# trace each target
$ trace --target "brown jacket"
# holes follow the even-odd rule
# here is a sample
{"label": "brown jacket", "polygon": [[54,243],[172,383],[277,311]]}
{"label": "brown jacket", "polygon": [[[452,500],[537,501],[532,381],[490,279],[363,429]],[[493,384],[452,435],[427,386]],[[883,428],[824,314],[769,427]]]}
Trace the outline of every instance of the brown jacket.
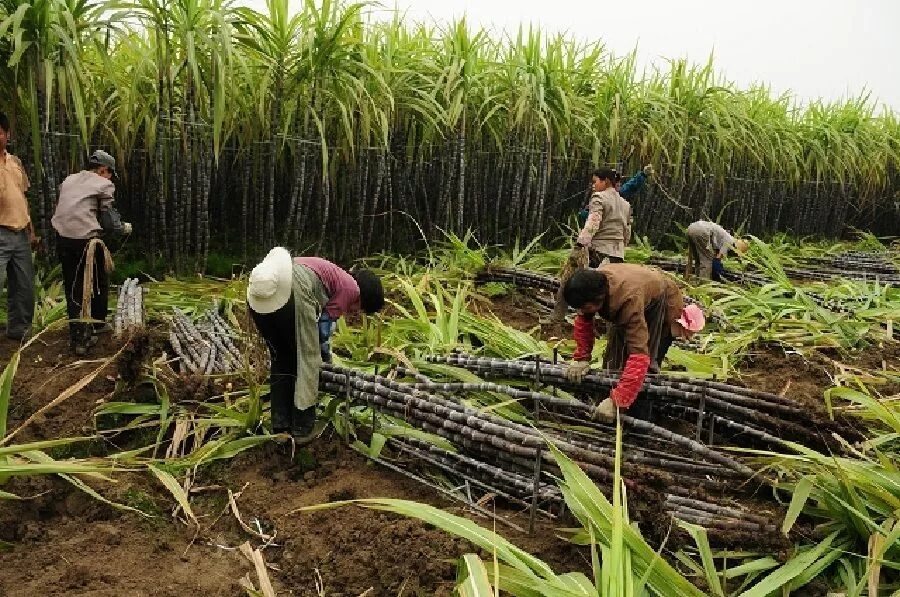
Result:
{"label": "brown jacket", "polygon": [[[649,354],[649,332],[644,312],[651,302],[662,297],[667,303],[667,321],[674,322],[678,319],[684,306],[683,295],[674,281],[660,270],[646,266],[624,263],[614,263],[602,266],[597,270],[606,276],[608,285],[608,293],[598,313],[602,318],[624,329],[628,354]],[[575,335],[576,345],[575,360],[589,360],[594,340],[593,317],[578,314],[575,323]]]}

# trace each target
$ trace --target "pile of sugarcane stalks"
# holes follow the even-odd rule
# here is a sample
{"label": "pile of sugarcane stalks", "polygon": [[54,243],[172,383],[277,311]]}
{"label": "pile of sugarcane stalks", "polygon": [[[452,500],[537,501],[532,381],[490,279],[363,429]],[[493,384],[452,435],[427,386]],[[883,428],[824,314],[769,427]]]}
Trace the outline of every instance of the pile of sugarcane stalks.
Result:
{"label": "pile of sugarcane stalks", "polygon": [[117,338],[126,333],[131,333],[144,327],[143,289],[139,286],[137,278],[129,278],[124,281],[119,290],[114,319],[114,334]]}
{"label": "pile of sugarcane stalks", "polygon": [[174,308],[172,319],[172,328],[169,335],[170,344],[180,361],[182,372],[203,375],[230,374],[241,370],[243,362],[242,354],[234,342],[240,337],[221,316],[216,309],[210,309],[205,312],[202,321],[196,324],[180,309]]}
{"label": "pile of sugarcane stalks", "polygon": [[[809,265],[805,267],[784,266],[782,269],[787,277],[794,280],[827,282],[845,280],[868,282],[878,282],[884,284],[900,284],[900,273],[881,273],[870,271],[850,268],[844,269],[834,267]],[[684,274],[686,265],[684,258],[676,257],[653,256],[647,260],[647,264],[675,273]],[[725,277],[731,281],[761,285],[772,282],[768,276],[754,270],[739,272],[726,272]]]}
{"label": "pile of sugarcane stalks", "polygon": [[558,291],[560,282],[557,277],[539,273],[523,269],[497,266],[492,266],[476,274],[476,282],[480,283],[497,282],[511,284],[519,288],[532,288],[546,290],[556,293]]}
{"label": "pile of sugarcane stalks", "polygon": [[817,257],[805,257],[799,260],[803,263],[842,271],[865,272],[875,275],[884,275],[895,276],[900,275],[900,270],[892,259],[891,253],[887,252],[847,252],[829,256]]}
{"label": "pile of sugarcane stalks", "polygon": [[[323,364],[319,388],[356,404],[366,404],[373,410],[372,429],[377,430],[376,413],[402,420],[412,427],[451,441],[456,451],[449,451],[418,438],[392,437],[386,445],[398,453],[394,461],[413,469],[434,468],[443,476],[459,481],[458,487],[490,493],[550,517],[562,511],[563,500],[553,478],[560,473],[547,446],[549,442],[574,459],[606,491],[610,486],[615,455],[615,427],[589,421],[590,405],[547,393],[491,383],[444,383],[432,381],[422,374],[398,367],[391,378]],[[625,432],[621,465],[631,496],[681,518],[699,522],[713,531],[758,529],[769,533],[771,525],[759,525],[752,515],[741,517],[739,509],[719,503],[723,494],[742,495],[753,488],[744,483],[755,471],[717,449],[648,422],[622,416]],[[466,395],[485,392],[504,394],[534,409],[533,425],[524,425],[467,404]]]}
{"label": "pile of sugarcane stalks", "polygon": [[[679,420],[693,424],[696,441],[710,445],[722,443],[744,447],[755,447],[762,445],[784,447],[784,441],[797,442],[813,448],[844,452],[843,442],[835,439],[833,433],[851,442],[861,438],[857,431],[796,403],[785,397],[714,381],[689,379],[661,374],[649,374],[646,379],[639,399],[650,400],[653,408],[661,417],[661,422]],[[536,360],[507,360],[455,354],[444,357],[430,357],[430,361],[452,365],[483,375],[515,380],[532,380],[537,376],[546,384],[572,392],[587,394],[599,399],[607,396],[618,380],[618,373],[595,369],[578,385],[565,380],[563,366]]]}

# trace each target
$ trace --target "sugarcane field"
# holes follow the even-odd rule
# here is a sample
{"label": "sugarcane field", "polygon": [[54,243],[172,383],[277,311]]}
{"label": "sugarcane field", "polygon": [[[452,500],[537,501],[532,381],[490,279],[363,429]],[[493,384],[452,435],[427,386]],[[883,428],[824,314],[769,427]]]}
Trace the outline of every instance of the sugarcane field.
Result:
{"label": "sugarcane field", "polygon": [[[672,54],[645,64],[660,38],[690,37],[677,18],[739,27],[771,3],[743,9],[640,0],[631,8],[570,1],[534,17],[526,4],[411,1],[396,6],[339,0],[84,0],[0,0],[0,315],[5,334],[0,337],[0,596],[621,596],[900,596],[900,104],[888,97],[900,74],[890,54],[900,7],[882,0],[840,7],[802,1],[809,30],[862,18],[870,29],[829,40],[838,55],[827,76],[789,53],[817,38],[814,31],[772,37],[755,55],[754,83],[728,50],[729,29],[709,33],[723,51],[700,61]],[[780,78],[803,63],[810,80],[783,92]],[[765,57],[784,43],[783,72]],[[605,21],[582,36],[577,20]],[[815,91],[829,77],[837,95]]]}

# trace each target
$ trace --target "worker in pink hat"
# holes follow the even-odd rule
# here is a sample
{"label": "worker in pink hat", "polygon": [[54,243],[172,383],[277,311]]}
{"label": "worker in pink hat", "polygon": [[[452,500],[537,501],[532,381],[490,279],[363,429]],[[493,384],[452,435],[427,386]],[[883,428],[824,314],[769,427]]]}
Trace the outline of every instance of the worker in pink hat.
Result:
{"label": "worker in pink hat", "polygon": [[563,291],[566,302],[578,311],[574,325],[576,351],[564,374],[570,382],[580,382],[589,371],[593,346],[603,320],[609,323],[607,348],[603,358],[603,368],[622,372],[619,380],[609,397],[596,407],[594,414],[599,419],[615,418],[616,408],[629,409],[629,414],[641,418],[649,417],[649,404],[634,405],[648,371],[657,372],[675,337],[688,338],[705,327],[703,311],[695,305],[685,306],[683,295],[674,280],[658,269],[635,264],[615,263],[592,269],[577,270],[566,283]]}

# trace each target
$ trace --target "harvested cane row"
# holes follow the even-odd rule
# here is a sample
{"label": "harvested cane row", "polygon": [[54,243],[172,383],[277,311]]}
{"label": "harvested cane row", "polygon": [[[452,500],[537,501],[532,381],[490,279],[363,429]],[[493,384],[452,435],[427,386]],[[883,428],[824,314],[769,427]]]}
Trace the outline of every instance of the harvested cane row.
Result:
{"label": "harvested cane row", "polygon": [[144,319],[143,290],[138,284],[137,278],[129,278],[124,281],[119,290],[114,319],[114,333],[117,338],[124,334],[133,332],[144,327],[145,323]]}
{"label": "harvested cane row", "polygon": [[866,272],[874,274],[900,275],[900,270],[891,258],[891,254],[887,252],[846,252],[835,255],[823,257],[805,257],[798,260],[805,264],[844,271]]}
{"label": "harvested cane row", "polygon": [[[682,414],[682,419],[696,426],[696,438],[700,438],[702,429],[711,425],[724,424],[711,433],[717,440],[747,445],[747,438],[772,446],[782,446],[786,440],[801,443],[817,449],[843,450],[841,442],[832,437],[835,433],[852,442],[860,437],[856,431],[830,419],[822,413],[799,407],[789,399],[776,395],[713,381],[687,379],[661,374],[649,374],[645,381],[641,397],[652,402],[653,407],[672,417]],[[562,366],[533,360],[512,361],[500,359],[454,354],[449,356],[428,358],[428,360],[460,367],[479,374],[525,381],[540,379],[541,383],[580,393],[601,397],[606,396],[618,380],[618,373],[602,370],[595,370],[579,384],[572,384],[565,379]],[[686,416],[685,407],[693,410],[696,416]],[[671,409],[676,405],[683,408],[677,411]]]}
{"label": "harvested cane row", "polygon": [[[528,505],[537,491],[538,510],[548,515],[563,502],[551,475],[560,473],[546,447],[548,441],[576,460],[591,477],[608,484],[615,455],[615,429],[588,421],[588,407],[578,401],[491,383],[438,383],[399,367],[395,373],[417,381],[408,383],[324,364],[320,380],[322,390],[365,404],[421,430],[443,437],[458,449],[453,453],[418,439],[393,438],[387,443],[402,456],[412,456],[409,466],[429,466],[511,502]],[[763,525],[756,516],[719,503],[712,495],[742,492],[740,479],[748,479],[753,471],[728,456],[647,422],[623,417],[627,430],[623,454],[623,469],[631,492],[641,494],[645,503],[658,503],[665,512],[693,522],[702,521],[710,530],[772,531],[771,524]],[[465,405],[462,397],[470,392],[502,392],[525,403],[539,402],[548,420],[535,429]],[[563,410],[578,413],[579,428],[563,429],[550,413]],[[653,437],[663,445],[666,451],[649,449]]]}
{"label": "harvested cane row", "polygon": [[169,335],[170,344],[181,362],[182,372],[205,375],[236,373],[242,368],[243,358],[233,339],[239,337],[215,309],[206,310],[202,321],[196,324],[180,309],[175,307],[172,318],[172,328]]}
{"label": "harvested cane row", "polygon": [[[885,284],[900,284],[900,272],[892,271],[882,273],[864,269],[854,269],[851,265],[846,268],[810,265],[806,267],[796,267],[786,266],[782,268],[787,277],[795,280],[827,282],[846,280],[869,282],[879,282]],[[678,257],[651,256],[646,263],[667,271],[684,274],[686,266],[685,259]],[[761,285],[771,282],[768,277],[754,270],[739,272],[726,272],[725,277],[733,281]]]}

